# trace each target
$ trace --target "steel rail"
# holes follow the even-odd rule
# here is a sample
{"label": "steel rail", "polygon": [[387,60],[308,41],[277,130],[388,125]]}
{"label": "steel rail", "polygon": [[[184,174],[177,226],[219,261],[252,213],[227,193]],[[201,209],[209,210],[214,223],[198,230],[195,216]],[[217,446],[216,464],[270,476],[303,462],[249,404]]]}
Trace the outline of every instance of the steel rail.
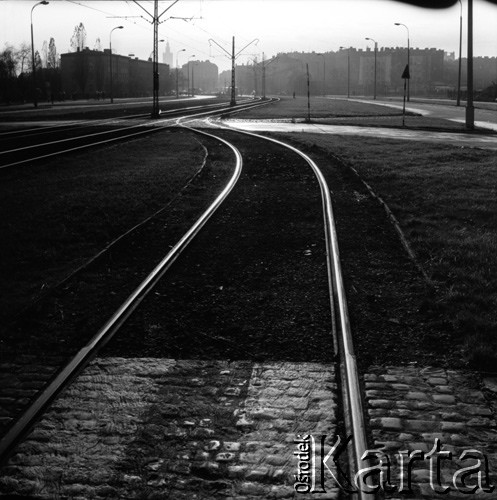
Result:
{"label": "steel rail", "polygon": [[[253,102],[252,100],[250,104],[238,104],[234,107],[228,108],[225,110],[220,110],[216,112],[207,112],[199,113],[195,115],[191,115],[182,117],[178,117],[176,120],[177,125],[183,126],[182,121],[197,121],[198,117],[210,114],[213,115],[217,114],[221,112],[224,114],[235,114],[243,111],[261,106],[264,106],[275,102],[280,99],[275,99],[261,102]],[[200,132],[199,129],[194,128],[195,131]]]}
{"label": "steel rail", "polygon": [[65,143],[78,140],[86,139],[92,137],[99,136],[103,136],[107,134],[117,133],[122,131],[129,130],[137,128],[142,128],[143,126],[140,122],[140,124],[115,129],[97,132],[89,134],[80,135],[73,137],[46,142],[39,144],[34,144],[0,152],[0,155],[9,154],[15,153],[21,151],[26,151],[31,149]]}
{"label": "steel rail", "polygon": [[[166,118],[167,122],[164,124],[164,118],[160,118],[151,122],[147,122],[152,126],[144,130],[130,134],[120,136],[77,146],[70,148],[41,155],[36,157],[32,157],[3,165],[0,165],[0,170],[30,162],[55,156],[62,154],[96,146],[107,144],[129,138],[152,133],[171,126],[171,121],[181,119],[181,118]],[[192,117],[203,116],[211,114],[226,113],[232,110],[228,107],[226,108],[211,110],[187,116]],[[103,132],[77,137],[70,139],[65,139],[60,142],[71,140],[75,141],[83,138],[103,134]],[[143,127],[143,124],[140,124],[115,130],[111,132],[116,132],[136,128]],[[20,148],[0,153],[0,154],[16,152],[36,146],[29,146],[26,148]],[[244,109],[250,106],[255,106],[259,103],[251,103],[250,105],[246,104],[239,105]],[[45,143],[38,146],[43,146],[57,143],[60,141],[53,141],[50,143]]]}
{"label": "steel rail", "polygon": [[[328,273],[332,318],[338,310],[338,320],[340,327],[340,335],[334,339],[335,346],[339,346],[342,356],[341,362],[344,378],[342,387],[344,403],[346,409],[345,419],[348,424],[347,434],[353,436],[353,470],[359,471],[362,458],[367,448],[366,430],[357,365],[355,356],[344,283],[339,254],[339,249],[330,191],[327,182],[317,164],[307,155],[295,147],[277,139],[245,131],[236,130],[235,132],[259,138],[286,147],[302,157],[312,168],[318,180],[322,194],[326,241]],[[356,492],[359,500],[370,500],[375,497],[359,488]],[[336,298],[337,305],[336,310],[333,304],[333,297]],[[229,126],[224,125],[221,127],[233,131]]]}
{"label": "steel rail", "polygon": [[87,365],[97,353],[112,337],[125,322],[159,281],[187,246],[198,233],[232,190],[240,176],[243,163],[241,154],[231,143],[214,135],[201,131],[190,129],[195,132],[217,140],[229,147],[234,153],[236,160],[234,173],[223,190],[186,233],[132,293],[88,343],[83,347],[57,375],[0,441],[0,464],[7,460],[14,447],[27,433],[60,393]]}
{"label": "steel rail", "polygon": [[[45,126],[34,127],[32,128],[11,130],[2,132],[0,130],[0,139],[1,139],[7,136],[18,135],[24,136],[28,132],[40,135],[50,133],[55,130],[62,128],[66,131],[82,127],[83,128],[87,125],[97,126],[106,123],[118,120],[121,121],[139,118],[144,118],[150,115],[144,113],[142,114],[131,115],[124,117],[120,116],[120,117],[105,118],[94,120],[86,119],[88,120],[67,120],[62,123],[58,123]],[[0,125],[6,124],[16,124],[17,122],[8,121],[4,122],[0,122]],[[62,116],[61,118],[63,122]]]}
{"label": "steel rail", "polygon": [[[28,132],[38,133],[39,134],[48,133],[53,130],[64,128],[69,131],[80,125],[99,125],[117,120],[121,121],[140,118],[148,118],[151,113],[141,113],[135,115],[119,116],[94,120],[68,120],[60,124],[56,124],[40,127],[36,127],[25,129],[20,129],[8,131],[0,131],[0,139],[7,136],[18,135],[24,135]],[[163,115],[183,112],[201,108],[214,107],[221,107],[227,103],[211,103],[209,104],[183,107],[183,108],[168,109],[161,112],[161,119]],[[7,123],[15,123],[17,122],[0,121],[0,125]],[[247,102],[245,99],[241,104]],[[71,126],[70,128],[66,127]]]}

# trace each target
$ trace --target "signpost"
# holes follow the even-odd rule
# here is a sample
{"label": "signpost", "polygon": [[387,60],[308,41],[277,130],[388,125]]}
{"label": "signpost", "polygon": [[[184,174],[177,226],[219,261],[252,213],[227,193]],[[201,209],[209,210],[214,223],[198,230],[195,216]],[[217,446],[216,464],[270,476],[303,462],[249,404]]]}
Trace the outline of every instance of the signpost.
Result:
{"label": "signpost", "polygon": [[403,105],[402,126],[405,126],[405,110],[406,96],[407,82],[410,78],[409,65],[407,64],[402,74],[401,78],[404,79],[404,86]]}

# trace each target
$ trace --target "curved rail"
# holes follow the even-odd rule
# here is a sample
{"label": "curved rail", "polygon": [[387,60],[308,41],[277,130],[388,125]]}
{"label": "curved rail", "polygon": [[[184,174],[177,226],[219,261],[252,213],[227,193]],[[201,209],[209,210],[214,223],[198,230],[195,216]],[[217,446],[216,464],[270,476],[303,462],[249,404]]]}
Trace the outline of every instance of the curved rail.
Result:
{"label": "curved rail", "polygon": [[218,208],[234,187],[241,173],[243,163],[241,154],[234,146],[227,141],[214,135],[201,131],[194,131],[222,142],[234,152],[236,160],[235,170],[227,185],[212,203],[185,234],[134,291],[96,334],[71,360],[45,389],[7,433],[0,442],[0,463],[5,462],[14,447],[30,429],[61,391],[78,375],[97,353],[113,336],[145,298]]}
{"label": "curved rail", "polygon": [[[345,411],[345,419],[347,428],[347,434],[353,436],[354,457],[351,463],[352,469],[357,471],[361,468],[359,465],[364,453],[368,449],[367,444],[366,431],[359,379],[348,312],[347,302],[340,261],[338,241],[335,224],[329,187],[321,171],[315,162],[303,152],[291,145],[276,139],[249,132],[236,130],[236,132],[266,140],[286,147],[302,157],[312,168],[318,180],[322,194],[327,254],[327,262],[334,340],[335,348],[338,348],[341,355],[342,373],[344,387],[342,387]],[[357,492],[359,500],[372,499],[359,488]],[[340,334],[336,331],[334,318],[337,312]],[[218,126],[230,130],[228,126]],[[333,296],[336,301],[336,309],[333,300]]]}
{"label": "curved rail", "polygon": [[[166,123],[163,117],[146,123],[152,125],[145,130],[126,134],[115,137],[67,148],[67,149],[55,151],[37,156],[24,159],[3,165],[0,165],[0,169],[12,167],[33,161],[47,158],[74,151],[118,141],[152,133],[171,126],[171,120],[176,120],[184,118],[180,117],[178,118],[166,118]],[[143,128],[143,123],[109,131],[100,132],[83,136],[66,139],[35,145],[28,146],[25,148],[19,148],[7,151],[3,151],[0,155],[10,153],[10,154],[24,150],[50,145],[58,144],[69,141],[76,141],[84,138],[101,136],[107,134],[126,131],[137,128]],[[234,112],[240,108],[245,109],[249,107],[258,105],[259,103],[251,101],[250,103],[243,103],[237,106],[235,109],[227,107],[205,111],[188,115],[189,118],[210,115],[215,115],[221,113],[230,113]],[[200,106],[204,109],[215,105]],[[180,113],[185,110],[173,110]],[[193,107],[188,110],[198,108]]]}

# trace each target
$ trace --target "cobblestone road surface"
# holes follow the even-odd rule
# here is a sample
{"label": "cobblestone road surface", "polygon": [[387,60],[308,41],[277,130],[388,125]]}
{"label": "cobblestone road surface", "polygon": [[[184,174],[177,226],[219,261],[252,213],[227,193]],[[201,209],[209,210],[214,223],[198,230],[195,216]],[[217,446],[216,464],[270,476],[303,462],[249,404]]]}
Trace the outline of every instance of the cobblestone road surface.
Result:
{"label": "cobblestone road surface", "polygon": [[[295,493],[294,484],[298,462],[295,440],[298,435],[326,435],[327,453],[339,429],[338,394],[334,366],[315,363],[270,363],[103,358],[94,361],[55,404],[0,472],[0,493],[52,498],[169,498],[173,499],[218,498],[254,499],[269,498],[335,499],[343,497],[329,473],[326,478],[326,493],[315,495]],[[365,395],[373,446],[391,458],[391,483],[399,487],[400,474],[396,456],[401,450],[419,451],[428,454],[438,438],[444,450],[453,452],[452,460],[444,460],[439,484],[450,485],[455,471],[476,463],[459,461],[461,450],[473,448],[488,458],[492,482],[497,482],[496,381],[491,379],[482,380],[473,373],[409,366],[372,369],[364,378]],[[439,495],[430,484],[429,459],[415,461],[412,477],[414,495],[407,498],[469,498],[452,487],[448,495]],[[469,486],[477,483],[474,475],[466,481]],[[493,494],[484,493],[477,498],[496,498]]]}

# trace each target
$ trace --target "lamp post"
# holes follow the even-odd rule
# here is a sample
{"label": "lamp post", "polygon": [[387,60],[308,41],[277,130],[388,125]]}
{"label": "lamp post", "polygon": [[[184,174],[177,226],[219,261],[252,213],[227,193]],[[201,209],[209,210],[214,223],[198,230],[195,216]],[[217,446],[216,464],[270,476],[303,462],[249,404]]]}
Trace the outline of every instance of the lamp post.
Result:
{"label": "lamp post", "polygon": [[[409,70],[409,76],[410,74],[410,36],[408,27],[405,24],[401,23],[393,23],[397,26],[402,26],[406,28],[407,32],[407,66]],[[410,78],[407,78],[407,101],[410,101]]]}
{"label": "lamp post", "polygon": [[41,5],[46,5],[50,2],[44,0],[37,3],[32,7],[31,12],[31,41],[32,63],[33,84],[34,86],[34,97],[33,102],[35,109],[38,105],[37,98],[36,75],[35,58],[34,46],[33,23],[33,11],[36,6]]}
{"label": "lamp post", "polygon": [[369,37],[364,38],[369,41],[373,41],[374,43],[374,95],[373,99],[376,100],[376,94],[377,74],[377,45],[378,47],[377,41]]}
{"label": "lamp post", "polygon": [[340,49],[346,49],[347,51],[347,61],[348,59],[347,66],[347,98],[350,98],[350,47],[347,48],[342,46],[341,45]]}
{"label": "lamp post", "polygon": [[[154,50],[152,50],[149,56],[148,60],[151,61],[152,59],[152,55],[153,57]],[[166,40],[162,39],[157,42],[163,42]]]}
{"label": "lamp post", "polygon": [[178,72],[178,56],[179,52],[182,52],[187,50],[184,48],[179,50],[176,53],[176,98],[179,98],[179,94],[178,77],[179,79]]}
{"label": "lamp post", "polygon": [[123,29],[123,26],[117,26],[110,31],[109,38],[109,46],[110,76],[110,102],[113,103],[113,77],[112,58],[112,49],[111,42],[112,32],[117,29]]}
{"label": "lamp post", "polygon": [[461,62],[462,56],[462,2],[463,1],[459,0],[460,7],[460,11],[459,42],[459,52],[458,75],[458,79],[457,102],[457,106],[460,106],[461,86],[461,66],[462,60]]}
{"label": "lamp post", "polygon": [[266,65],[264,59],[264,51],[262,54],[262,99],[265,100],[266,100]]}
{"label": "lamp post", "polygon": [[196,57],[195,55],[191,55],[188,60],[187,63],[187,95],[190,96],[190,59]]}
{"label": "lamp post", "polygon": [[323,73],[322,87],[322,92],[323,98],[325,95],[325,54],[321,53],[316,54],[323,57]]}
{"label": "lamp post", "polygon": [[468,0],[468,17],[467,24],[468,28],[467,41],[467,90],[466,107],[465,120],[466,128],[471,130],[474,129],[474,114],[473,91],[473,18],[473,0]]}

